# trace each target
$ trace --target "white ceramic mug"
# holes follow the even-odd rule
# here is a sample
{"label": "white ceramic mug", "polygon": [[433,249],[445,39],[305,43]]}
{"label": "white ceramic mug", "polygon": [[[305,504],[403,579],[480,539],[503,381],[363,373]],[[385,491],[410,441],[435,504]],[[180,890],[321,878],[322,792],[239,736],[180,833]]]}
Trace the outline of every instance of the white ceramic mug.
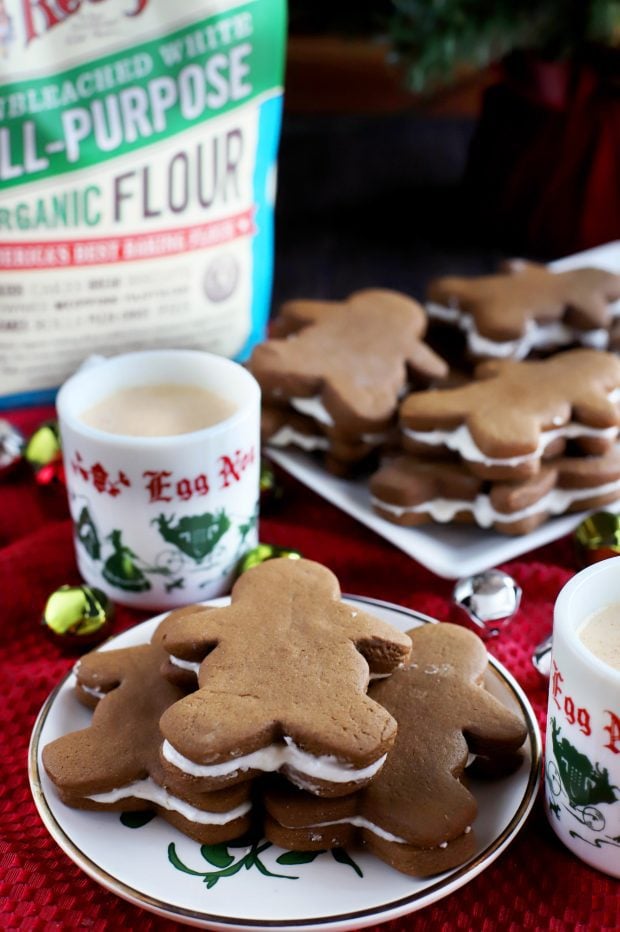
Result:
{"label": "white ceramic mug", "polygon": [[545,800],[549,821],[557,835],[572,852],[588,864],[615,877],[620,877],[620,672],[590,651],[577,634],[585,620],[605,607],[616,604],[620,607],[620,557],[599,562],[578,573],[562,589],[555,605],[547,725],[545,764]]}
{"label": "white ceramic mug", "polygon": [[[88,584],[102,589],[113,601],[139,608],[165,609],[222,595],[229,591],[240,557],[257,543],[260,458],[260,390],[253,376],[243,367],[223,357],[193,350],[154,350],[121,355],[81,369],[62,386],[56,399],[70,509],[74,525],[77,560],[81,575]],[[213,391],[234,405],[234,413],[222,421],[190,433],[156,437],[132,436],[105,432],[83,423],[79,415],[115,392],[130,387],[167,383],[185,384]]]}

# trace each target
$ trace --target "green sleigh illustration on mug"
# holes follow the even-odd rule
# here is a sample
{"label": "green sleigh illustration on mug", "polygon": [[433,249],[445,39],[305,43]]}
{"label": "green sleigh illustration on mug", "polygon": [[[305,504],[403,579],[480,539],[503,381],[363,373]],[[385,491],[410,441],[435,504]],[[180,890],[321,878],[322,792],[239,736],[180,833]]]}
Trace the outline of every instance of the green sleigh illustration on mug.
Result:
{"label": "green sleigh illustration on mug", "polygon": [[[124,541],[120,530],[114,528],[103,542],[87,505],[83,505],[74,524],[74,532],[77,540],[95,562],[103,559],[102,576],[112,585],[125,591],[138,592],[149,590],[152,586],[149,576],[156,575],[166,577],[165,592],[184,588],[186,574],[217,568],[226,556],[225,574],[244,553],[248,536],[257,524],[257,513],[236,521],[222,509],[214,514],[207,512],[178,519],[161,514],[152,520],[164,542],[173,548],[161,551],[153,564],[147,563]],[[231,547],[221,545],[223,538],[236,530],[238,538],[236,549],[229,557]],[[111,547],[111,553],[103,554],[106,540]],[[212,578],[201,584],[206,585]]]}
{"label": "green sleigh illustration on mug", "polygon": [[591,832],[597,834],[588,839],[574,829],[570,829],[570,835],[598,848],[607,845],[620,848],[620,835],[602,834],[608,821],[600,806],[617,803],[620,799],[620,788],[610,784],[608,771],[597,762],[593,764],[587,756],[576,749],[565,737],[561,737],[560,728],[552,717],[552,745],[553,755],[549,754],[545,769],[545,777],[549,791],[549,807],[557,819],[561,821],[563,809]]}

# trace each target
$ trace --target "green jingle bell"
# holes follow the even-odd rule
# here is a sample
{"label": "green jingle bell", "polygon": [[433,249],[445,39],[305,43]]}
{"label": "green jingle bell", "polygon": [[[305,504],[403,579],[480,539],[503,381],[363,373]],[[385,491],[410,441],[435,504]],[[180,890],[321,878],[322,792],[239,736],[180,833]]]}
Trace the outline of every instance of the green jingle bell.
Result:
{"label": "green jingle bell", "polygon": [[274,545],[259,543],[257,546],[249,551],[242,557],[237,566],[237,576],[241,575],[248,570],[268,560],[277,558],[302,559],[302,555],[298,550],[284,548]]}
{"label": "green jingle bell", "polygon": [[61,440],[57,421],[46,421],[39,426],[29,438],[24,449],[24,458],[33,467],[37,484],[46,485],[56,480],[63,481],[64,475],[62,457]]}
{"label": "green jingle bell", "polygon": [[283,496],[283,490],[281,486],[277,481],[274,471],[266,459],[261,459],[259,484],[260,500],[260,509],[263,513],[273,508],[279,503]]}
{"label": "green jingle bell", "polygon": [[103,641],[109,634],[114,615],[114,608],[105,594],[101,590],[84,585],[78,586],[63,585],[48,597],[42,616],[42,624],[47,632],[60,646],[72,650],[77,649],[81,651]]}
{"label": "green jingle bell", "polygon": [[620,555],[620,515],[608,512],[598,512],[587,517],[579,524],[574,533],[574,540],[578,556],[582,565],[589,565],[611,557]]}

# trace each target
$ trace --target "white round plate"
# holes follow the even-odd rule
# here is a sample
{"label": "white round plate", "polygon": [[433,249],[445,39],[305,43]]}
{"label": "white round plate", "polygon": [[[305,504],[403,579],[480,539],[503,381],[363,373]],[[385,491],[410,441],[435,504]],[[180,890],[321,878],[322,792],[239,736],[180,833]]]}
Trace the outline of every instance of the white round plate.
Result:
{"label": "white round plate", "polygon": [[[502,701],[525,717],[528,732],[522,765],[512,776],[493,782],[471,783],[480,808],[474,826],[477,844],[475,856],[463,866],[423,881],[401,874],[369,854],[355,850],[303,855],[284,851],[264,841],[241,848],[231,844],[203,848],[157,817],[137,829],[126,826],[118,813],[74,810],[59,801],[41,765],[41,748],[60,735],[87,726],[91,713],[77,702],[73,694],[75,676],[70,672],[47,700],[34,726],[29,755],[29,777],[35,802],[46,828],[66,854],[97,882],[128,901],[160,915],[192,925],[220,930],[337,930],[356,929],[392,919],[425,907],[459,888],[491,864],[515,837],[534,804],[541,765],[540,732],[531,706],[513,677],[492,657],[486,685]],[[404,631],[434,620],[393,604],[361,597],[344,596],[346,602],[360,606]],[[127,647],[148,642],[162,615],[128,630],[107,642],[102,649]],[[208,604],[228,604],[226,598]]]}

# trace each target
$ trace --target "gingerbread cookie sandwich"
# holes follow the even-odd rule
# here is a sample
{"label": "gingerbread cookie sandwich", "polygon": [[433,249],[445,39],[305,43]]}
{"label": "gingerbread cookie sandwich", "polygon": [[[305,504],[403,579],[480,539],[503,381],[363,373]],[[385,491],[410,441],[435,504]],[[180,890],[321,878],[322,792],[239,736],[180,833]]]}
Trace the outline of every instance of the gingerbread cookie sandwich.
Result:
{"label": "gingerbread cookie sandwich", "polygon": [[503,272],[493,275],[466,278],[451,276],[435,279],[428,285],[426,309],[431,321],[457,328],[465,335],[467,353],[472,359],[493,358],[524,359],[534,352],[546,354],[576,344],[605,350],[609,344],[609,332],[614,320],[620,313],[620,275],[597,268],[581,268],[556,273],[544,266],[517,260],[505,264]]}
{"label": "gingerbread cookie sandwich", "polygon": [[553,516],[605,506],[620,499],[620,451],[615,449],[601,457],[578,456],[557,458],[542,466],[538,473],[528,479],[512,482],[500,481],[490,482],[474,475],[460,463],[417,458],[405,454],[386,461],[370,480],[371,503],[374,511],[387,520],[403,526],[416,526],[432,523],[473,523],[482,528],[492,528],[504,534],[517,535],[529,533]]}
{"label": "gingerbread cookie sandwich", "polygon": [[234,583],[231,605],[205,612],[197,605],[193,613],[170,614],[162,644],[173,658],[199,663],[198,690],[170,707],[163,714],[159,725],[164,739],[161,755],[165,771],[175,786],[188,786],[199,793],[247,781],[262,772],[280,772],[297,785],[321,795],[343,795],[370,781],[380,770],[395,739],[396,725],[393,717],[367,695],[370,674],[390,674],[408,659],[411,641],[402,632],[341,600],[337,578],[320,564],[305,560],[275,559],[248,570]]}
{"label": "gingerbread cookie sandwich", "polygon": [[351,796],[335,799],[319,799],[281,785],[265,791],[264,800],[267,813],[265,836],[278,845],[295,850],[316,850],[360,844],[399,871],[423,878],[457,866],[468,860],[475,852],[474,824],[478,807],[475,798],[465,784],[465,769],[471,754],[489,759],[510,757],[525,741],[526,731],[523,721],[494,698],[482,685],[488,657],[480,638],[466,629],[446,623],[425,625],[409,632],[412,644],[411,660],[389,678],[373,683],[369,692],[398,722],[397,739],[384,767],[370,784]]}
{"label": "gingerbread cookie sandwich", "polygon": [[183,788],[171,790],[160,762],[159,751],[162,739],[158,724],[161,714],[185,696],[185,692],[162,677],[160,670],[167,654],[155,643],[118,650],[96,651],[84,657],[78,664],[76,694],[79,700],[95,710],[89,727],[58,738],[43,748],[43,766],[63,802],[74,808],[101,811],[135,811],[152,809],[185,834],[205,844],[216,844],[239,837],[251,826],[251,808],[249,786],[243,784],[213,793],[192,793]]}
{"label": "gingerbread cookie sandwich", "polygon": [[474,475],[493,480],[517,480],[534,475],[540,469],[542,458],[560,455],[569,440],[585,454],[602,455],[615,444],[620,423],[620,360],[614,354],[583,349],[565,351],[545,360],[520,362],[510,360],[488,361],[477,366],[472,381],[454,388],[411,393],[402,403],[400,413],[404,447],[414,454],[451,451],[457,454]]}
{"label": "gingerbread cookie sandwich", "polygon": [[351,438],[383,432],[393,423],[399,400],[412,383],[425,384],[447,376],[447,365],[423,341],[426,325],[426,314],[417,302],[399,293],[386,290],[366,290],[357,292],[344,301],[293,301],[284,305],[276,321],[275,333],[282,336],[266,341],[255,348],[248,365],[260,384],[265,405],[285,405],[327,427],[336,428]]}

